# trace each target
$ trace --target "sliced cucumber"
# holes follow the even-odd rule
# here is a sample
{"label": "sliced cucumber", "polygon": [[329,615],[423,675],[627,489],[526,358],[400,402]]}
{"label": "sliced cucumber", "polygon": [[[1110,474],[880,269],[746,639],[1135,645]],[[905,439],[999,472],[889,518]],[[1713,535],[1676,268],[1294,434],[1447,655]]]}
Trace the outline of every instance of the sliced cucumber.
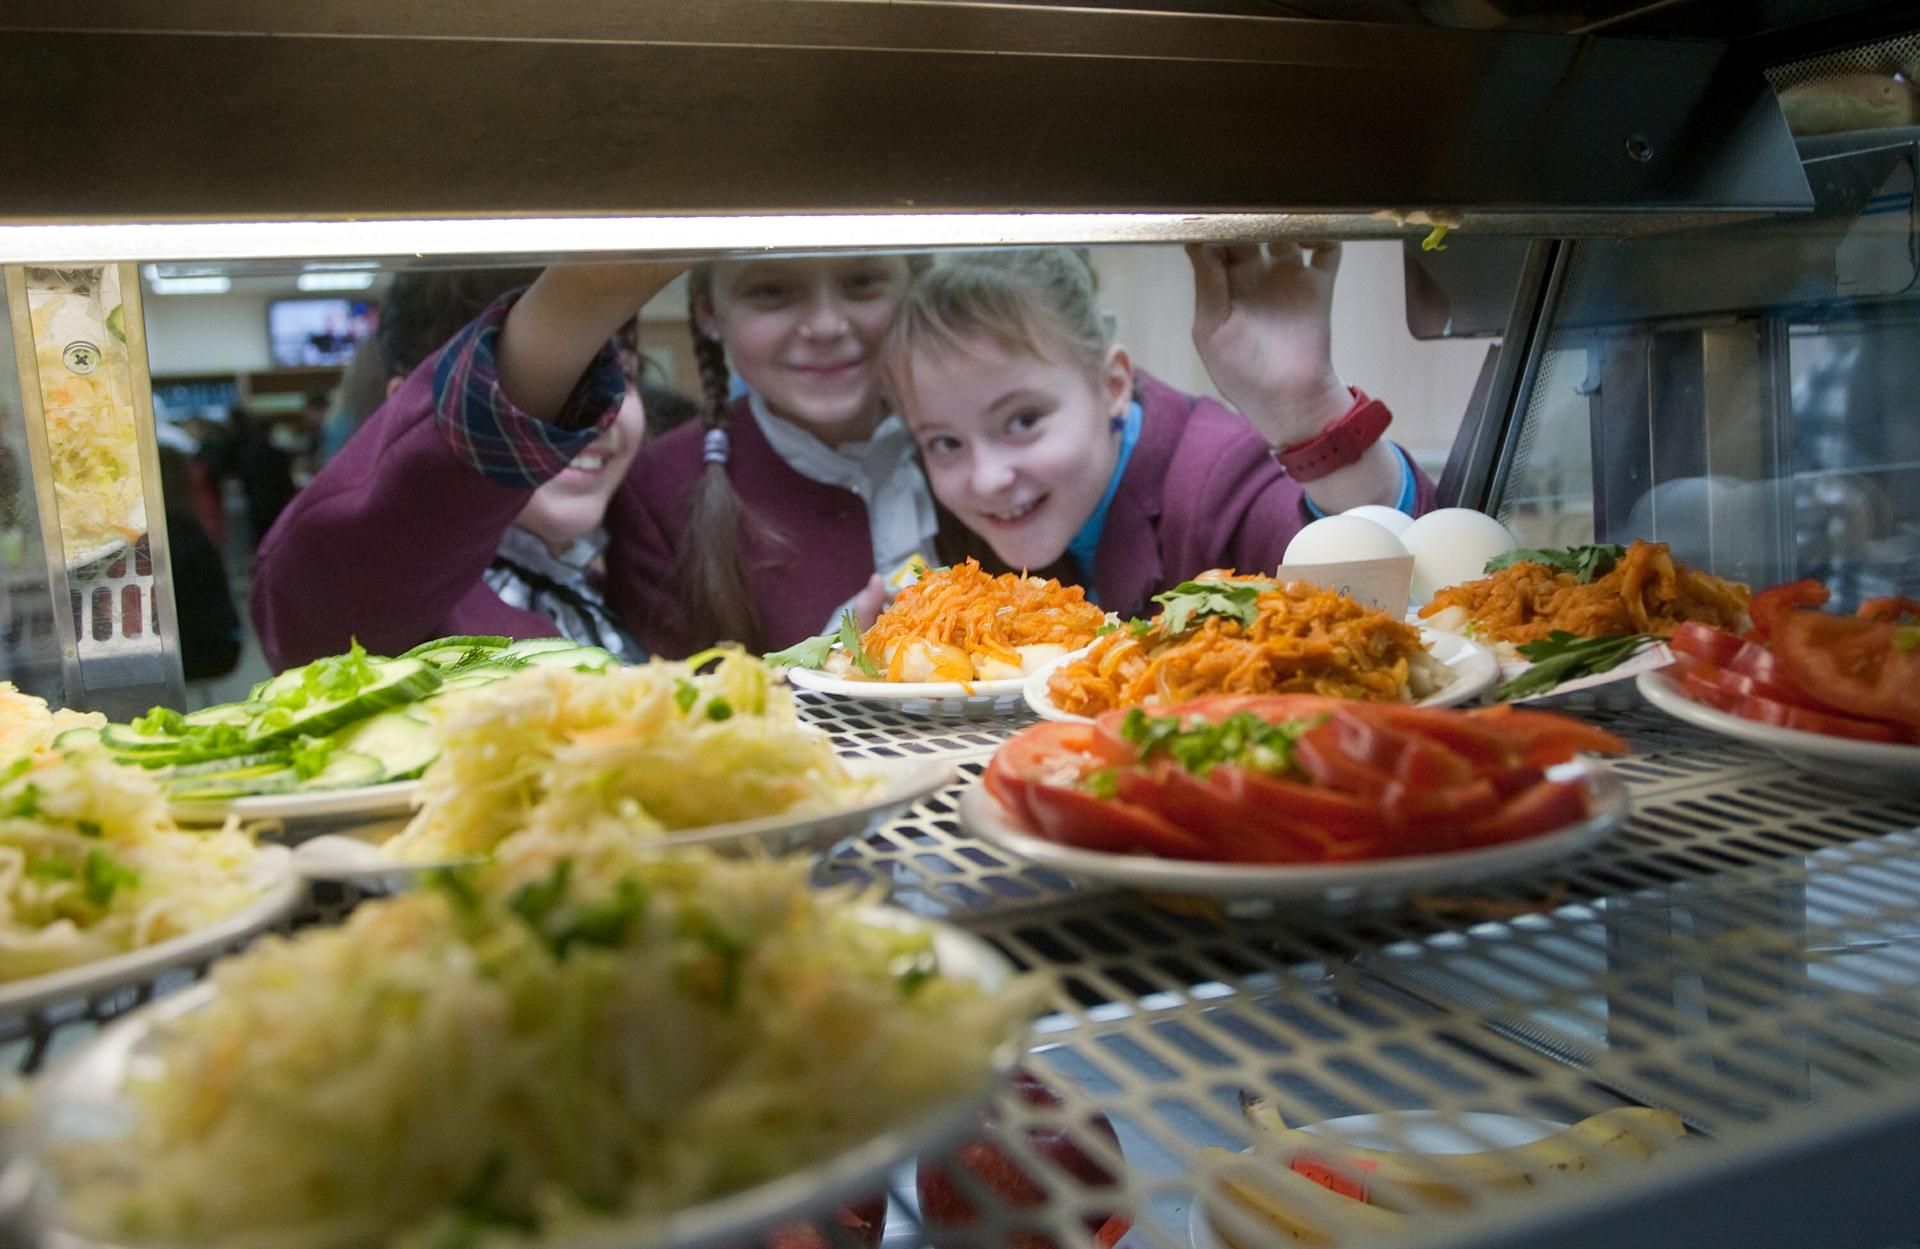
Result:
{"label": "sliced cucumber", "polygon": [[565,649],[552,648],[524,655],[529,666],[549,666],[573,669],[580,668],[602,669],[615,665],[616,659],[610,652],[598,647],[576,645]]}
{"label": "sliced cucumber", "polygon": [[325,790],[357,787],[377,784],[386,779],[384,766],[380,760],[369,755],[347,750],[335,750],[321,771],[297,786],[301,790]]}
{"label": "sliced cucumber", "polygon": [[405,652],[400,658],[419,658],[443,668],[482,658],[489,652],[499,650],[509,645],[511,638],[494,635],[464,635],[438,639],[421,644]]}
{"label": "sliced cucumber", "polygon": [[264,765],[189,776],[165,786],[169,800],[176,803],[192,803],[222,801],[243,797],[288,793],[300,786],[300,778],[294,768],[283,765]]}
{"label": "sliced cucumber", "polygon": [[173,765],[167,771],[167,785],[180,780],[220,777],[235,773],[255,773],[290,767],[289,755],[281,751],[267,751],[192,763]]}
{"label": "sliced cucumber", "polygon": [[417,704],[377,715],[336,735],[339,751],[372,757],[381,764],[383,780],[403,780],[415,778],[439,755],[439,749],[424,718],[416,715]]}
{"label": "sliced cucumber", "polygon": [[528,657],[548,651],[577,649],[579,644],[565,637],[542,637],[514,641],[501,652],[505,655],[512,656]]}
{"label": "sliced cucumber", "polygon": [[187,714],[182,718],[186,724],[196,726],[227,724],[245,726],[260,709],[246,702],[213,705]]}
{"label": "sliced cucumber", "polygon": [[487,668],[483,667],[461,672],[447,677],[442,681],[441,692],[448,692],[472,688],[489,684],[502,680],[511,675],[514,670],[506,668]]}
{"label": "sliced cucumber", "polygon": [[251,704],[273,703],[278,697],[300,687],[304,679],[305,667],[296,667],[287,670],[253,687],[249,692],[247,702]]}
{"label": "sliced cucumber", "polygon": [[101,745],[102,737],[102,730],[89,727],[79,727],[63,731],[54,738],[53,746],[61,750],[81,750],[90,749]]}
{"label": "sliced cucumber", "polygon": [[100,730],[100,743],[115,754],[136,755],[169,755],[178,751],[180,747],[180,739],[170,734],[142,734],[127,724],[109,724]]}
{"label": "sliced cucumber", "polygon": [[304,707],[278,718],[288,709],[274,708],[255,718],[248,735],[248,748],[254,749],[303,736],[327,736],[356,721],[417,700],[435,691],[442,684],[437,668],[421,659],[391,660],[370,660],[377,679],[349,696],[337,699],[315,698]]}

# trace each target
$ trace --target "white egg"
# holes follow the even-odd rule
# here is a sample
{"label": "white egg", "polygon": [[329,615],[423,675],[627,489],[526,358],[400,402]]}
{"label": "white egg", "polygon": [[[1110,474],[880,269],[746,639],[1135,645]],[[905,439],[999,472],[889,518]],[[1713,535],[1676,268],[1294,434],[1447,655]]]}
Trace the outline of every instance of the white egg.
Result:
{"label": "white egg", "polygon": [[1405,531],[1413,522],[1413,517],[1397,509],[1378,505],[1362,505],[1348,509],[1339,515],[1357,517],[1373,521],[1381,525],[1397,536]]}
{"label": "white egg", "polygon": [[1296,534],[1286,549],[1283,562],[1287,564],[1322,564],[1404,556],[1409,552],[1391,531],[1372,520],[1343,514],[1323,518],[1309,523]]}
{"label": "white egg", "polygon": [[1486,560],[1517,547],[1517,541],[1497,520],[1466,507],[1435,510],[1415,520],[1399,538],[1415,559],[1411,596],[1415,605],[1424,604],[1443,588],[1483,577]]}

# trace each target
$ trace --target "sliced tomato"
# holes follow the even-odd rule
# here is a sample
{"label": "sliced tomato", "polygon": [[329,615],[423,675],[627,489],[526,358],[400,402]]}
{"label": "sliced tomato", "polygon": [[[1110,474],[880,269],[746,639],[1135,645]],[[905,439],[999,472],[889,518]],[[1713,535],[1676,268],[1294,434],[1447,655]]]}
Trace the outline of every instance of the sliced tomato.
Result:
{"label": "sliced tomato", "polygon": [[1318,857],[1346,859],[1363,857],[1383,850],[1393,831],[1376,803],[1289,778],[1271,776],[1251,770],[1228,766],[1214,769],[1207,782],[1250,820],[1279,837],[1291,832],[1317,845]]}
{"label": "sliced tomato", "polygon": [[1689,690],[1706,687],[1738,697],[1757,697],[1818,710],[1828,710],[1816,701],[1806,696],[1792,686],[1770,682],[1748,674],[1689,659],[1683,659],[1675,664],[1672,671]]}
{"label": "sliced tomato", "polygon": [[1830,707],[1861,718],[1894,722],[1920,729],[1920,649],[1901,649],[1900,626],[1886,621],[1797,611],[1776,622],[1772,645],[1783,675],[1797,688],[1818,692],[1819,701]]}
{"label": "sliced tomato", "polygon": [[1588,790],[1583,780],[1542,780],[1510,800],[1494,814],[1459,829],[1459,842],[1464,847],[1475,847],[1516,841],[1558,830],[1585,819],[1588,813]]}
{"label": "sliced tomato", "polygon": [[1035,816],[1030,805],[1031,788],[1039,784],[1073,786],[1089,773],[1108,764],[1107,759],[1095,752],[1096,738],[1092,725],[1052,722],[1026,728],[1003,744],[988,765],[982,780],[987,790],[1009,810],[1031,822]]}
{"label": "sliced tomato", "polygon": [[1830,593],[1821,582],[1809,578],[1768,588],[1753,595],[1748,610],[1754,625],[1749,636],[1757,640],[1765,641],[1771,638],[1778,623],[1787,613],[1800,609],[1817,608],[1829,601]]}
{"label": "sliced tomato", "polygon": [[1543,768],[1570,759],[1577,753],[1628,754],[1628,744],[1616,735],[1598,727],[1557,713],[1519,708],[1503,704],[1466,713],[1479,726],[1496,732],[1512,746],[1524,765]]}
{"label": "sliced tomato", "polygon": [[1444,787],[1418,787],[1396,782],[1381,793],[1379,800],[1388,817],[1403,828],[1427,825],[1453,829],[1491,815],[1502,807],[1502,794],[1490,779],[1479,779]]}
{"label": "sliced tomato", "polygon": [[1690,678],[1683,682],[1689,695],[1723,712],[1757,722],[1800,731],[1867,741],[1898,742],[1906,739],[1905,731],[1895,726],[1753,696],[1742,696]]}
{"label": "sliced tomato", "polygon": [[1520,752],[1517,746],[1495,726],[1482,721],[1476,715],[1450,709],[1423,707],[1404,704],[1367,704],[1363,714],[1395,727],[1414,733],[1462,758],[1478,771],[1508,767],[1518,762]]}
{"label": "sliced tomato", "polygon": [[1168,765],[1156,797],[1158,812],[1196,835],[1215,852],[1209,856],[1229,861],[1252,863],[1312,862],[1326,858],[1336,838],[1306,821],[1275,810],[1265,810],[1247,801],[1239,790]]}
{"label": "sliced tomato", "polygon": [[1365,797],[1376,795],[1394,780],[1391,772],[1354,757],[1343,742],[1340,725],[1330,720],[1298,736],[1294,744],[1294,763],[1315,784],[1334,790]]}
{"label": "sliced tomato", "polygon": [[1669,645],[1676,654],[1686,656],[1721,667],[1729,665],[1740,651],[1750,643],[1736,634],[1702,622],[1688,621],[1679,625],[1672,634]]}
{"label": "sliced tomato", "polygon": [[1148,808],[1117,798],[1100,798],[1079,789],[1038,783],[1028,791],[1032,830],[1047,839],[1079,848],[1117,854],[1145,854],[1171,858],[1204,859],[1211,857],[1207,845],[1195,835],[1175,825]]}
{"label": "sliced tomato", "polygon": [[1364,704],[1351,704],[1333,712],[1331,721],[1342,749],[1353,758],[1392,777],[1397,782],[1421,788],[1456,786],[1472,779],[1476,771],[1467,758],[1444,745],[1418,733],[1397,728],[1380,716],[1367,714]]}

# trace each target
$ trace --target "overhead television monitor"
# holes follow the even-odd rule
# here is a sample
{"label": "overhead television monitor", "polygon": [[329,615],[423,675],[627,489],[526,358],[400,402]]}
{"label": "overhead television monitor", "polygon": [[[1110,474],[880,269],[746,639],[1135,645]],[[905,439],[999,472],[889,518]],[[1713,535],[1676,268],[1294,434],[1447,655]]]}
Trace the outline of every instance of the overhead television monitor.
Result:
{"label": "overhead television monitor", "polygon": [[268,306],[270,353],[275,367],[341,366],[351,361],[361,342],[371,336],[377,324],[377,305],[368,301],[333,298],[296,298],[271,301]]}

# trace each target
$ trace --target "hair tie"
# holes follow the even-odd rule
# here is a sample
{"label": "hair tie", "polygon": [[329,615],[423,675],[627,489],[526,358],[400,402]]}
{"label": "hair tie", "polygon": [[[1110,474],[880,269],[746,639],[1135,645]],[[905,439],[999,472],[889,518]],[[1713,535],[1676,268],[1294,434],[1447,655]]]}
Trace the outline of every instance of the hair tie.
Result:
{"label": "hair tie", "polygon": [[729,458],[729,441],[727,431],[721,428],[713,428],[705,432],[703,444],[703,460],[706,465],[725,465]]}

